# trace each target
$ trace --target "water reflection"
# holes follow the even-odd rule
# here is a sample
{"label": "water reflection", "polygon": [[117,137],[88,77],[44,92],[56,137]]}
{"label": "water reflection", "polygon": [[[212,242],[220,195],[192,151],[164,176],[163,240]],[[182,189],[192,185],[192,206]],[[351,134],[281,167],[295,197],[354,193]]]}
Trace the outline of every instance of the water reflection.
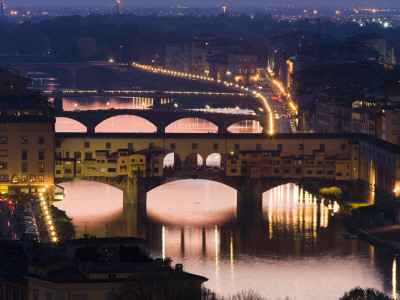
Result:
{"label": "water reflection", "polygon": [[[334,213],[338,206],[333,203],[319,203],[314,196],[292,184],[283,185],[264,193],[262,209],[250,209],[236,205],[236,192],[229,187],[208,181],[196,180],[171,182],[148,193],[147,216],[133,207],[122,207],[122,192],[105,185],[80,181],[62,184],[67,188],[67,198],[56,205],[71,215],[79,233],[87,232],[99,236],[111,235],[134,235],[148,238],[152,255],[156,257],[171,257],[174,263],[183,263],[185,270],[208,277],[207,287],[224,294],[250,288],[271,299],[290,297],[298,299],[337,299],[345,292],[356,286],[377,288],[397,296],[398,289],[397,274],[397,262],[378,249],[361,241],[340,239],[336,233],[342,230],[340,215]],[[109,211],[108,216],[103,213]]]}

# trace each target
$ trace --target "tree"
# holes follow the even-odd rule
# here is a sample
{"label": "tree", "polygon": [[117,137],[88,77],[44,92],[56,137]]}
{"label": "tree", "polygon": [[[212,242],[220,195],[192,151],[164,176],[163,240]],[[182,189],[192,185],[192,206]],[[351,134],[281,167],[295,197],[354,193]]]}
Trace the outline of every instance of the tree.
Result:
{"label": "tree", "polygon": [[358,286],[357,286],[350,291],[345,293],[344,296],[339,299],[340,300],[394,300],[394,299],[388,296],[387,296],[382,292],[376,289],[372,288],[366,288],[364,289]]}
{"label": "tree", "polygon": [[86,60],[94,56],[96,53],[97,52],[96,43],[94,39],[90,37],[85,36],[80,38],[77,43],[77,47],[80,55],[84,60]]}

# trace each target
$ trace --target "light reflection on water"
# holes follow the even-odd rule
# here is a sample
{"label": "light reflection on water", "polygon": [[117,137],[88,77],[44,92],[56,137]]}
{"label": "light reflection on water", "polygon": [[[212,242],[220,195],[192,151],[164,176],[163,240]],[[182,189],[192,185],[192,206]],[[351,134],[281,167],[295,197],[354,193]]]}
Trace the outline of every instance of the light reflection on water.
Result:
{"label": "light reflection on water", "polygon": [[[343,230],[340,219],[329,206],[317,202],[313,196],[292,184],[284,185],[264,193],[262,211],[249,211],[236,206],[236,192],[227,186],[203,180],[188,180],[169,183],[149,192],[147,198],[147,220],[144,231],[132,229],[132,219],[122,212],[122,193],[114,188],[96,183],[78,182],[64,183],[68,193],[64,201],[56,204],[59,208],[64,209],[73,219],[79,234],[84,232],[84,225],[89,234],[104,236],[106,225],[109,236],[116,235],[122,236],[127,233],[142,232],[149,241],[152,257],[171,257],[174,263],[183,263],[185,270],[210,278],[205,287],[226,295],[231,292],[252,289],[271,299],[290,297],[298,299],[338,299],[345,292],[358,285],[362,287],[374,287],[396,295],[397,275],[396,262],[379,250],[359,240],[342,240],[335,233]],[[111,211],[108,217],[97,211],[100,207],[103,211]],[[87,202],[88,206],[82,206],[82,202]]]}

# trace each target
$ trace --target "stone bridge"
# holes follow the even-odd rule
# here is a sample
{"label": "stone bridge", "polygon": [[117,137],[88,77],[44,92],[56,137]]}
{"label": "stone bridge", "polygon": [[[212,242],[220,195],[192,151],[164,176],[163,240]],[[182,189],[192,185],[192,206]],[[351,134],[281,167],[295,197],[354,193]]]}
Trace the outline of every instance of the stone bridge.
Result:
{"label": "stone bridge", "polygon": [[31,71],[37,70],[54,69],[58,69],[62,70],[68,74],[68,78],[75,81],[77,76],[77,71],[88,68],[94,68],[92,67],[100,68],[104,68],[120,72],[127,72],[131,67],[126,64],[118,64],[106,62],[94,62],[72,63],[48,62],[41,62],[37,63],[13,63],[7,64],[7,68],[12,71],[23,77],[26,77],[27,73]]}
{"label": "stone bridge", "polygon": [[198,118],[206,120],[212,123],[218,127],[218,133],[224,133],[228,132],[228,127],[241,121],[250,120],[258,121],[263,129],[263,131],[266,131],[268,127],[268,120],[267,116],[259,115],[231,114],[214,113],[197,111],[169,111],[147,110],[117,109],[110,110],[66,111],[56,112],[56,117],[63,117],[72,119],[77,121],[87,127],[87,133],[94,133],[96,126],[105,120],[114,116],[127,115],[137,116],[146,120],[155,125],[157,129],[156,133],[165,133],[165,128],[172,123],[179,120],[187,118]]}

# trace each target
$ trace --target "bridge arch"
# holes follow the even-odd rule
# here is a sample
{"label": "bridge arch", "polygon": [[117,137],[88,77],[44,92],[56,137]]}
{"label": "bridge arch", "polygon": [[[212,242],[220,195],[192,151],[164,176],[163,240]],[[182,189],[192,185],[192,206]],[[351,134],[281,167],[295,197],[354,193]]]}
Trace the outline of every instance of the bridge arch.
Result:
{"label": "bridge arch", "polygon": [[182,160],[179,154],[174,152],[170,152],[165,155],[163,159],[163,168],[166,169],[177,170],[181,170],[182,168]]}
{"label": "bridge arch", "polygon": [[201,170],[203,167],[203,163],[204,161],[201,155],[197,153],[190,153],[190,154],[186,156],[184,163],[184,169],[189,170]]}
{"label": "bridge arch", "polygon": [[260,121],[254,120],[243,120],[235,123],[229,124],[228,125],[227,131],[231,133],[262,133],[263,129],[263,128]]}
{"label": "bridge arch", "polygon": [[33,63],[31,66],[26,68],[22,68],[16,67],[15,69],[19,74],[20,76],[27,77],[29,75],[33,75],[36,73],[44,73],[49,76],[54,77],[58,79],[64,79],[62,80],[69,79],[71,76],[71,71],[66,68],[58,66],[51,65],[41,65],[35,66]]}
{"label": "bridge arch", "polygon": [[73,118],[65,117],[56,117],[55,131],[58,132],[87,132],[87,126],[81,122]]}
{"label": "bridge arch", "polygon": [[168,133],[218,133],[218,126],[205,118],[190,117],[188,118],[181,118],[170,122],[165,124],[165,132]]}
{"label": "bridge arch", "polygon": [[213,170],[217,170],[221,168],[222,164],[222,157],[220,153],[212,153],[207,156],[205,164],[207,169]]}
{"label": "bridge arch", "polygon": [[104,120],[97,124],[95,128],[95,132],[147,132],[152,133],[157,131],[157,127],[151,122],[145,118],[137,116],[133,114],[124,114],[122,115],[118,115],[110,117]]}

